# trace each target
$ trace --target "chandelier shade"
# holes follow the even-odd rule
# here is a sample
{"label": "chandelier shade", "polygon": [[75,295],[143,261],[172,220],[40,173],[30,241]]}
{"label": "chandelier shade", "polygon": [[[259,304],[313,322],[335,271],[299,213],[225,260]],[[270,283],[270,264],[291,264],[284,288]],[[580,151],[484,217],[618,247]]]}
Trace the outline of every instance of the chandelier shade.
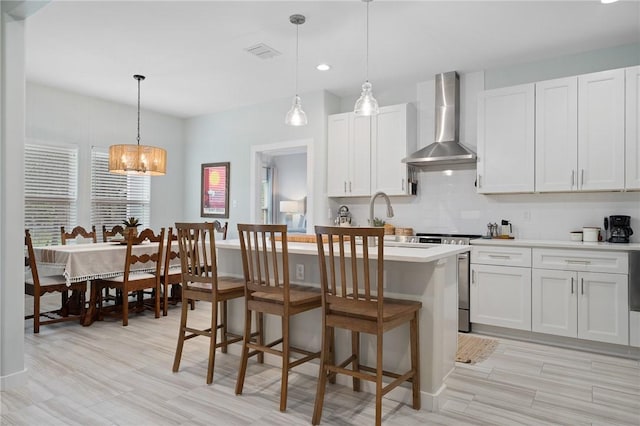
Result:
{"label": "chandelier shade", "polygon": [[137,138],[137,144],[121,144],[111,145],[109,149],[109,172],[116,174],[157,176],[166,174],[167,154],[165,149],[153,146],[145,145],[140,145],[140,81],[146,79],[141,74],[132,76],[138,81]]}
{"label": "chandelier shade", "polygon": [[126,144],[110,145],[109,152],[109,172],[119,174],[131,174],[155,176],[165,175],[166,171],[166,166],[167,154],[165,149],[146,145]]}

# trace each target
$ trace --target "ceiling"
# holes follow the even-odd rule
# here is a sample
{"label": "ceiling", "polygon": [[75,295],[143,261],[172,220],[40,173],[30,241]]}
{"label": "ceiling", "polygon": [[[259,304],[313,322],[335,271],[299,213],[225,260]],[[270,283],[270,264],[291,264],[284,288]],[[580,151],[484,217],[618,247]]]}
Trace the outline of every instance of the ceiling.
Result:
{"label": "ceiling", "polygon": [[[296,13],[305,15],[308,21],[300,27],[299,91],[304,104],[304,93],[325,89],[341,97],[353,96],[355,101],[365,77],[365,3],[355,0],[329,1],[54,1],[26,20],[26,68],[29,81],[133,105],[137,102],[137,84],[132,74],[144,74],[147,78],[141,85],[142,107],[181,117],[190,117],[293,96],[295,91],[295,26],[289,22],[289,16]],[[377,0],[370,3],[370,78],[375,92],[430,79],[436,73],[453,70],[468,72],[536,61],[640,41],[640,2],[633,0],[604,5],[597,0],[579,1],[421,1]],[[256,58],[243,49],[263,42],[282,54],[270,59]],[[322,62],[330,63],[333,68],[327,72],[316,71],[315,66]]]}

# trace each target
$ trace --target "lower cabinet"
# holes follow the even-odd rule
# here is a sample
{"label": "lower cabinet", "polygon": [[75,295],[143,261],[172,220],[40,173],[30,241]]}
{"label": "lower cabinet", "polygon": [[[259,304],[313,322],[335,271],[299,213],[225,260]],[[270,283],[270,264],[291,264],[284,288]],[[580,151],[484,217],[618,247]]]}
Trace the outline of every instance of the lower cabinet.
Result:
{"label": "lower cabinet", "polygon": [[[626,253],[582,252],[559,250],[533,249],[532,287],[532,331],[537,332],[624,345],[629,345],[628,275],[620,272],[626,272]],[[558,269],[544,269],[539,266],[544,266]],[[590,272],[594,270],[608,272]]]}
{"label": "lower cabinet", "polygon": [[470,317],[472,323],[477,323],[531,331],[531,269],[527,267],[500,266],[480,264],[471,264],[470,304]]}

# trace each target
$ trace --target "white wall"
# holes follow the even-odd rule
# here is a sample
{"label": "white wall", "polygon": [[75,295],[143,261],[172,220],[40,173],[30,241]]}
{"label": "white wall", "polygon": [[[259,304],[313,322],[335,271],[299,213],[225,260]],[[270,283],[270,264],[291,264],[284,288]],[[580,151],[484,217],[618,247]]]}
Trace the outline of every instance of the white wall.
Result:
{"label": "white wall", "polygon": [[229,238],[237,236],[236,224],[250,221],[250,154],[252,146],[307,139],[314,139],[314,166],[317,173],[313,183],[315,196],[314,213],[315,223],[326,223],[328,201],[326,197],[326,144],[327,114],[336,113],[340,104],[338,98],[326,92],[314,92],[301,95],[303,107],[307,115],[309,124],[303,127],[289,127],[284,124],[284,118],[290,106],[291,98],[283,98],[275,101],[197,117],[187,120],[186,129],[185,174],[185,220],[201,221],[199,197],[200,185],[200,167],[201,163],[230,161],[230,197]]}
{"label": "white wall", "polygon": [[[42,143],[56,143],[73,144],[79,146],[78,223],[85,226],[90,226],[90,163],[92,146],[108,147],[113,144],[127,143],[135,145],[137,132],[137,106],[120,104],[78,94],[33,83],[27,83],[26,117],[26,140]],[[172,226],[175,221],[183,220],[184,154],[184,119],[141,109],[141,144],[158,146],[167,149],[168,163],[166,176],[151,177],[151,223],[142,225],[156,229]],[[95,224],[98,228],[102,224]]]}

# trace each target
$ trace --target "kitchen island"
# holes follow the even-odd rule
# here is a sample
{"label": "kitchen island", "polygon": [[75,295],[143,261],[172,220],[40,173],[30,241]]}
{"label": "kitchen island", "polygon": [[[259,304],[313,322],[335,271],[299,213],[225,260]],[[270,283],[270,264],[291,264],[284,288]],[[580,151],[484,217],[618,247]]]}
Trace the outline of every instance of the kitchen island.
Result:
{"label": "kitchen island", "polygon": [[[420,316],[420,356],[422,407],[430,411],[437,411],[445,387],[444,380],[454,367],[457,344],[458,314],[457,275],[457,254],[471,250],[469,246],[421,244],[421,247],[384,247],[385,277],[384,296],[422,301]],[[316,245],[312,243],[288,243],[290,281],[320,288],[320,278]],[[321,310],[314,310],[296,316],[291,321],[292,344],[311,350],[319,350],[321,343]],[[384,369],[394,371],[403,371],[409,368],[408,327],[400,327],[384,334]],[[217,241],[218,263],[218,272],[225,275],[242,276],[242,263],[239,240]],[[229,308],[229,329],[234,332],[241,331],[244,319],[242,301],[234,301]],[[375,337],[362,334],[361,348],[364,364],[373,365],[375,360]],[[336,336],[337,359],[341,359],[347,354],[346,349],[351,347],[349,334],[337,329]],[[267,341],[280,334],[280,318],[265,316],[265,332]],[[410,387],[398,387],[385,397],[411,404]],[[296,368],[302,373],[317,376],[318,363],[307,363]],[[347,377],[338,375],[338,383],[351,386],[351,382]],[[363,382],[363,390],[374,392],[373,383]],[[280,365],[280,358],[265,357],[266,362]],[[231,353],[240,354],[239,346],[232,345],[229,349]],[[370,258],[377,259],[377,248],[370,248]]]}

